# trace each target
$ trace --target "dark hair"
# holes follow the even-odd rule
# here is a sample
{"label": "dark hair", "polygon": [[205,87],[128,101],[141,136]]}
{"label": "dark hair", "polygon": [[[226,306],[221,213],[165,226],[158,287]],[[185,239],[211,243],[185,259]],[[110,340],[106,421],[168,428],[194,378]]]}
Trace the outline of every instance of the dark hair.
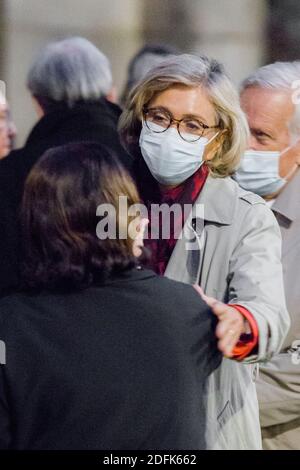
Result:
{"label": "dark hair", "polygon": [[[73,143],[48,150],[34,166],[26,181],[21,211],[24,251],[24,261],[23,277],[26,287],[52,290],[84,288],[103,281],[105,278],[133,267],[137,262],[132,252],[133,241],[129,236],[125,239],[118,239],[118,229],[121,222],[118,217],[119,195],[127,196],[128,206],[139,202],[137,191],[131,178],[107,147],[95,143]],[[97,237],[96,228],[100,218],[95,214],[99,204],[112,204],[116,210],[116,239],[109,238],[101,240]],[[128,224],[127,215],[124,223]]]}
{"label": "dark hair", "polygon": [[167,58],[172,55],[176,55],[179,54],[179,50],[171,45],[163,44],[153,44],[149,43],[140,48],[136,54],[134,55],[129,63],[127,73],[127,80],[122,93],[121,98],[121,104],[125,105],[128,96],[131,90],[144,76],[150,69],[157,65],[161,61]]}

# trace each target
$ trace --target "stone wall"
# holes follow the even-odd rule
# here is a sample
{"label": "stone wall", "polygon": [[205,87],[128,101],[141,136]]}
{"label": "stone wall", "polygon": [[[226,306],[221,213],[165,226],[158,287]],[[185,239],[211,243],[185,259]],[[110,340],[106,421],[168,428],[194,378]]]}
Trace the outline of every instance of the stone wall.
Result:
{"label": "stone wall", "polygon": [[58,39],[66,36],[79,35],[86,37],[92,41],[111,59],[113,74],[117,87],[121,88],[123,84],[124,74],[129,59],[141,45],[141,12],[142,2],[138,0],[18,0],[2,0],[4,7],[4,14],[2,18],[4,25],[3,33],[4,37],[4,53],[2,59],[2,78],[7,84],[7,95],[11,105],[13,116],[19,131],[17,144],[22,145],[26,136],[36,119],[29,96],[25,87],[26,76],[30,62],[42,46],[50,40]]}
{"label": "stone wall", "polygon": [[264,0],[70,0],[1,0],[1,44],[0,67],[2,62],[0,79],[5,80],[7,84],[7,94],[19,132],[17,144],[22,145],[26,136],[36,119],[25,85],[27,70],[32,59],[41,47],[50,40],[72,35],[82,35],[93,41],[111,59],[114,78],[117,86],[121,89],[124,81],[128,60],[145,41],[170,43],[184,50],[213,56],[225,63],[236,84],[252,70],[264,61],[264,41],[266,9]]}
{"label": "stone wall", "polygon": [[265,61],[267,3],[263,0],[145,0],[144,23],[145,34],[148,39],[153,38],[174,44],[186,51],[209,55],[223,62],[236,84],[254,69]]}

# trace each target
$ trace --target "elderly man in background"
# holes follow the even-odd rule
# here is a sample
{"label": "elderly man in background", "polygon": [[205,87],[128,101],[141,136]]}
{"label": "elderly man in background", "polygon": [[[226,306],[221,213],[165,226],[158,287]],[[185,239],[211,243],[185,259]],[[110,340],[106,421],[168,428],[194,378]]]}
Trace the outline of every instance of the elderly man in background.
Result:
{"label": "elderly man in background", "polygon": [[262,196],[272,208],[280,226],[283,240],[282,257],[286,300],[291,320],[291,328],[280,353],[260,368],[260,377],[257,384],[264,449],[300,449],[300,287],[300,123],[299,89],[300,71],[300,62],[279,62],[262,67],[243,82],[241,92],[241,105],[247,116],[251,134],[249,150],[245,153],[241,166],[235,177],[241,186]]}
{"label": "elderly man in background", "polygon": [[21,256],[21,243],[17,215],[23,192],[24,182],[31,168],[43,153],[49,148],[77,141],[95,141],[111,148],[119,157],[126,167],[131,165],[131,160],[120,144],[117,129],[117,125],[120,113],[119,107],[111,102],[114,92],[109,61],[94,45],[84,38],[76,37],[48,44],[34,62],[28,74],[27,85],[33,101],[39,120],[32,130],[23,148],[14,151],[4,160],[0,162],[0,296],[18,287]]}
{"label": "elderly man in background", "polygon": [[13,147],[13,142],[16,135],[16,129],[15,125],[11,119],[9,107],[5,97],[0,90],[0,160],[4,158],[9,154]]}

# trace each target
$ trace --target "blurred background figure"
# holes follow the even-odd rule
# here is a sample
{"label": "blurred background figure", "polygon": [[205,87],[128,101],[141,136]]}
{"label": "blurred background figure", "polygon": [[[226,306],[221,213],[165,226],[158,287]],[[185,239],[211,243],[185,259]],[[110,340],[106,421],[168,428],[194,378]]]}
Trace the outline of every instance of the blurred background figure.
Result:
{"label": "blurred background figure", "polygon": [[14,139],[16,135],[16,127],[11,118],[10,111],[6,100],[4,96],[0,90],[0,160],[6,157],[12,149],[14,143]]}
{"label": "blurred background figure", "polygon": [[[260,68],[243,82],[241,93],[241,105],[247,116],[251,134],[249,149],[243,157],[241,166],[235,177],[241,186],[262,196],[271,207],[281,228],[282,240],[282,257],[285,292],[288,310],[291,318],[291,326],[280,353],[269,362],[260,367],[260,377],[257,383],[264,449],[299,449],[300,441],[300,364],[292,359],[299,354],[300,334],[300,170],[300,102],[299,98],[300,62],[278,62]],[[268,276],[274,276],[271,271]]]}
{"label": "blurred background figure", "polygon": [[27,85],[39,120],[31,131],[23,148],[12,151],[8,157],[0,162],[0,285],[0,291],[17,284],[20,252],[19,247],[19,231],[17,227],[17,216],[25,179],[31,168],[46,150],[55,146],[78,141],[94,141],[106,145],[114,150],[124,165],[129,167],[131,159],[120,144],[117,130],[120,108],[109,100],[113,99],[113,84],[109,61],[103,53],[85,38],[75,37],[48,44],[40,53],[31,65],[27,79]]}
{"label": "blurred background figure", "polygon": [[29,97],[25,92],[24,85],[28,66],[42,46],[52,41],[56,41],[68,36],[84,36],[95,44],[110,59],[115,84],[120,96],[127,79],[127,65],[136,52],[145,44],[167,44],[184,52],[213,57],[224,64],[234,82],[237,84],[259,66],[278,60],[295,60],[299,58],[300,22],[300,0],[209,0],[95,0],[85,0],[83,9],[81,0],[27,0],[23,2],[16,0],[1,0],[0,8],[0,78],[8,84],[8,98],[18,130],[17,145],[21,146],[33,125],[35,118]]}
{"label": "blurred background figure", "polygon": [[129,94],[132,89],[145,75],[149,70],[157,65],[164,60],[172,55],[179,53],[178,49],[169,45],[159,44],[146,44],[137,52],[131,60],[128,66],[127,75],[127,80],[123,92],[121,96],[121,104],[124,105]]}

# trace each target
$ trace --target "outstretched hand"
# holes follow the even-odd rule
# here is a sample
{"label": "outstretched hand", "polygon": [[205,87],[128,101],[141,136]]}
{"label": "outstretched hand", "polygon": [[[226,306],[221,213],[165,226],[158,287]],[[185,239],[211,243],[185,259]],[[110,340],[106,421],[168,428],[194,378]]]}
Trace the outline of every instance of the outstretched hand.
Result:
{"label": "outstretched hand", "polygon": [[199,293],[201,297],[212,310],[214,314],[218,317],[218,322],[216,330],[216,335],[218,339],[218,348],[224,355],[229,358],[233,356],[233,350],[240,338],[241,334],[246,333],[246,321],[241,313],[236,309],[212,297],[205,295],[201,287],[197,285],[194,285],[195,290]]}

